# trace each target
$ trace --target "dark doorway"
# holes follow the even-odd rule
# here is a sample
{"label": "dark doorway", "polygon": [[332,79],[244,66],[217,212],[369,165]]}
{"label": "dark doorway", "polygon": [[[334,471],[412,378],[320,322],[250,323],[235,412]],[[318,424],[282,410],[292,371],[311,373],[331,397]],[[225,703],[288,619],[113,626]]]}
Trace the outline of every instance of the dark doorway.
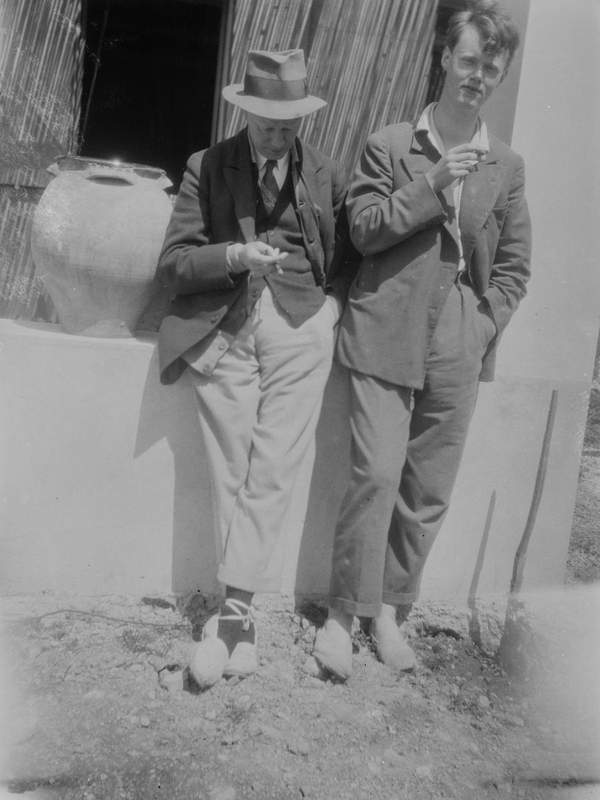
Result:
{"label": "dark doorway", "polygon": [[221,34],[225,15],[225,2],[199,0],[84,0],[85,51],[80,139],[80,155],[146,164],[164,169],[177,189],[188,155],[211,144],[216,82],[219,64]]}

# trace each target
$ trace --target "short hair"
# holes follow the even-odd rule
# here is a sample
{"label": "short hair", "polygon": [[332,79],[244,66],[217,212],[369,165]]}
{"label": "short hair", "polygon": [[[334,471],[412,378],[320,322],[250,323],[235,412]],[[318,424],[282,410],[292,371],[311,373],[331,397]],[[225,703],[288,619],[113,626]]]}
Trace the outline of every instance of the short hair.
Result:
{"label": "short hair", "polygon": [[507,70],[518,47],[520,38],[518,29],[508,14],[500,8],[496,0],[468,0],[465,10],[456,12],[450,17],[446,33],[445,45],[452,51],[456,45],[463,31],[467,25],[472,25],[479,31],[484,43],[484,52],[495,55],[506,52],[507,56],[506,70]]}

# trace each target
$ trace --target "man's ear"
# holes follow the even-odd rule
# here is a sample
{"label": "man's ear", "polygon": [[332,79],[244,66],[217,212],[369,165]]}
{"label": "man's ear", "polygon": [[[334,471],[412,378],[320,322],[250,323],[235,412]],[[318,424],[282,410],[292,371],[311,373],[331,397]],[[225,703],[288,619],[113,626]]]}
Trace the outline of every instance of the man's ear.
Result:
{"label": "man's ear", "polygon": [[448,67],[449,61],[451,57],[451,52],[447,45],[445,46],[442,53],[441,58],[441,65],[444,71],[446,71]]}

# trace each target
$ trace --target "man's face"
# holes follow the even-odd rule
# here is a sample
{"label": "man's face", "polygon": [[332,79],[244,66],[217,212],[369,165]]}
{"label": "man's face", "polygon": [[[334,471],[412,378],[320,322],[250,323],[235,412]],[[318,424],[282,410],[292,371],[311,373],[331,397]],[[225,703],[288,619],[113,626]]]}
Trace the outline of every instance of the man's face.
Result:
{"label": "man's face", "polygon": [[442,65],[446,73],[443,96],[457,107],[465,110],[478,111],[493,91],[501,82],[504,76],[509,55],[505,50],[495,55],[484,52],[482,38],[477,29],[471,25],[466,25],[456,45],[451,52],[446,46],[442,55]]}
{"label": "man's face", "polygon": [[288,120],[275,120],[257,116],[253,114],[247,113],[247,119],[249,135],[255,147],[261,155],[269,159],[278,159],[284,156],[291,147],[298,132],[302,119],[300,118]]}

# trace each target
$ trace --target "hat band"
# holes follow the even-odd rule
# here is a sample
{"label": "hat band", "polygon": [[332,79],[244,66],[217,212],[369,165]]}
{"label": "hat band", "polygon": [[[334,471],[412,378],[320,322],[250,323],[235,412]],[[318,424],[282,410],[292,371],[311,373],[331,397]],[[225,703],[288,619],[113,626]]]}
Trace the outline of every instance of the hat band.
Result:
{"label": "hat band", "polygon": [[283,81],[275,79],[246,75],[244,82],[244,94],[266,100],[285,101],[292,101],[304,99],[308,96],[307,78]]}

